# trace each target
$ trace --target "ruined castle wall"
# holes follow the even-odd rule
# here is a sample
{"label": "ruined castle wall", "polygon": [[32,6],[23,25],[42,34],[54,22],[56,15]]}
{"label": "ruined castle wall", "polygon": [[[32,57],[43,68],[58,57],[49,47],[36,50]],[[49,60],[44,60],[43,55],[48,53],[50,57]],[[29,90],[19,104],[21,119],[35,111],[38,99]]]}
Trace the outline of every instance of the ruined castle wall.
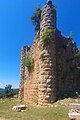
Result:
{"label": "ruined castle wall", "polygon": [[[76,69],[74,69],[75,65],[76,64],[71,61],[67,61],[74,56],[75,50],[75,48],[73,53],[73,47],[67,47],[67,42],[65,42],[69,39],[62,36],[60,35],[62,34],[57,34],[54,40],[50,40],[44,45],[39,38],[39,37],[36,38],[32,47],[31,48],[30,53],[34,59],[34,65],[30,72],[27,67],[22,67],[20,68],[25,68],[21,70],[21,80],[22,78],[21,87],[21,95],[24,100],[29,103],[32,103],[42,105],[47,105],[50,103],[56,102],[55,101],[55,100],[62,96],[66,96],[70,95],[74,93],[74,95],[76,91],[80,89],[79,88],[80,81],[78,77],[77,79],[77,75],[78,73]],[[24,48],[24,52],[22,52],[27,54],[26,50]],[[23,65],[22,63],[21,67]],[[22,55],[24,55],[23,53]]]}
{"label": "ruined castle wall", "polygon": [[55,46],[54,41],[52,41],[47,45],[49,46],[44,46],[39,39],[38,37],[38,40],[36,40],[32,47],[31,53],[33,58],[34,58],[34,65],[30,72],[28,70],[26,66],[25,69],[25,75],[24,92],[24,100],[29,103],[32,103],[41,105],[45,105],[51,103],[53,103],[56,99],[56,67]]}
{"label": "ruined castle wall", "polygon": [[40,58],[39,63],[40,67],[39,80],[39,91],[38,96],[39,94],[38,99],[38,104],[43,105],[49,105],[47,104],[55,102],[56,98],[56,54],[54,41],[51,40],[50,42],[45,44],[44,47],[42,44],[40,51]]}
{"label": "ruined castle wall", "polygon": [[56,54],[54,41],[51,40],[48,44],[44,45],[42,42],[42,37],[41,39],[44,30],[48,29],[52,29],[52,30],[56,28],[56,12],[54,6],[51,4],[46,4],[42,9],[41,17],[40,30],[40,40],[38,36],[38,40],[36,39],[35,39],[32,49],[31,53],[33,58],[34,58],[34,66],[32,70],[31,70],[29,74],[27,69],[26,67],[25,74],[26,75],[28,74],[28,76],[26,76],[25,87],[24,92],[24,99],[27,101],[31,101],[38,104],[43,105],[54,102],[56,99]]}
{"label": "ruined castle wall", "polygon": [[24,89],[25,76],[25,71],[24,58],[26,54],[30,52],[30,50],[31,46],[24,46],[21,50],[21,55],[20,68],[20,85],[19,89],[20,87],[19,92],[19,98],[22,99],[24,98],[24,91],[25,87]]}
{"label": "ruined castle wall", "polygon": [[69,45],[68,47],[67,41],[69,41],[69,38],[66,38],[60,35],[58,35],[60,36],[56,35],[56,41],[58,41],[61,43],[59,45],[58,42],[56,44],[56,54],[57,60],[56,58],[57,66],[57,96],[59,97],[64,96],[75,95],[75,94],[78,89],[77,87],[79,80],[78,81],[77,76],[76,61],[74,60],[72,60],[74,56],[76,53],[76,47],[72,41],[73,40],[70,40],[72,45],[71,46]]}
{"label": "ruined castle wall", "polygon": [[25,73],[26,79],[24,85],[24,89],[25,87],[24,92],[24,100],[29,103],[32,103],[37,104],[38,102],[38,89],[39,75],[39,51],[38,44],[37,46],[38,40],[40,38],[36,39],[31,49],[31,53],[30,53],[34,61],[34,64],[30,71],[29,71],[27,67],[25,69]]}
{"label": "ruined castle wall", "polygon": [[[79,59],[74,60],[70,60],[75,56],[76,52],[76,47],[75,43],[73,43],[71,38],[68,37],[68,38],[62,36],[60,31],[56,29],[56,13],[55,6],[51,4],[53,3],[51,1],[47,1],[46,5],[44,6],[43,6],[41,14],[40,31],[37,32],[35,38],[32,48],[27,47],[29,46],[23,47],[21,57],[20,84],[20,97],[22,98],[28,103],[43,105],[47,105],[52,103],[56,101],[59,97],[64,96],[69,96],[69,94],[73,94],[74,92],[74,95],[77,90],[80,90],[80,73],[76,68],[76,61]],[[28,52],[29,52],[34,61],[33,66],[29,70],[23,63],[23,59],[26,53],[26,56]],[[49,29],[54,31],[54,37],[53,41],[52,39],[47,40],[46,43],[43,43],[42,40],[42,36],[44,32],[47,29]]]}
{"label": "ruined castle wall", "polygon": [[20,68],[20,85],[19,89],[20,87],[19,94],[20,99],[22,99],[24,96],[24,79],[25,67],[23,63],[23,59],[26,53],[26,47],[23,47],[21,50],[21,55]]}

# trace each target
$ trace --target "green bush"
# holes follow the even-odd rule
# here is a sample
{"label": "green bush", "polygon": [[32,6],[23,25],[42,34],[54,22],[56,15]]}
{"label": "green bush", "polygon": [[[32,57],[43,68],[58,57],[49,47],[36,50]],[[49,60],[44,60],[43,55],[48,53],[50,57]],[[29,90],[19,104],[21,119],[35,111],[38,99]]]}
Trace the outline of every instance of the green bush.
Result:
{"label": "green bush", "polygon": [[44,44],[48,41],[53,39],[54,37],[54,31],[50,29],[46,29],[43,34],[42,37],[42,41]]}
{"label": "green bush", "polygon": [[34,62],[30,54],[27,54],[27,56],[26,54],[23,60],[24,67],[25,65],[27,68],[31,68],[33,66],[33,62]]}
{"label": "green bush", "polygon": [[37,7],[35,12],[31,17],[31,21],[32,23],[35,27],[35,32],[37,32],[40,28],[40,23],[41,15],[41,11],[40,7]]}
{"label": "green bush", "polygon": [[0,98],[3,98],[4,97],[4,93],[0,93]]}
{"label": "green bush", "polygon": [[80,57],[80,51],[78,51],[75,57]]}
{"label": "green bush", "polygon": [[78,57],[80,57],[80,51],[78,51],[74,56],[67,59],[66,61],[69,62],[74,60]]}

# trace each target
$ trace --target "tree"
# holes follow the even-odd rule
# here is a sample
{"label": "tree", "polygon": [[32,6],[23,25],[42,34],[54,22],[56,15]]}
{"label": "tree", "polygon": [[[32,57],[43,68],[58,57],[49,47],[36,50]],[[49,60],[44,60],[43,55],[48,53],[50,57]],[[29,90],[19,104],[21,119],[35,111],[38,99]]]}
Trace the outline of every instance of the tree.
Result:
{"label": "tree", "polygon": [[40,23],[41,15],[41,11],[40,7],[37,7],[35,12],[31,17],[31,21],[32,23],[35,27],[35,32],[37,32],[40,28]]}
{"label": "tree", "polygon": [[9,97],[13,96],[13,92],[12,85],[8,84],[10,85],[6,85],[5,88],[5,97]]}

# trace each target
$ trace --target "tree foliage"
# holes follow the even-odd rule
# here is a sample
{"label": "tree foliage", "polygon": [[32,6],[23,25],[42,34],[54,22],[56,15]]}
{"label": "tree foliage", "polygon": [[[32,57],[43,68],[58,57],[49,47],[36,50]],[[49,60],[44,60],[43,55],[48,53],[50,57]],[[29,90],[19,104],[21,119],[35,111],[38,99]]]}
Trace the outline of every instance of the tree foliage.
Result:
{"label": "tree foliage", "polygon": [[2,88],[2,91],[0,93],[0,98],[10,98],[15,96],[15,94],[17,98],[19,91],[19,89],[18,88],[14,89],[12,89],[12,85],[8,84],[8,86],[7,84],[3,90]]}
{"label": "tree foliage", "polygon": [[31,17],[31,21],[32,23],[35,27],[35,32],[39,30],[40,28],[40,23],[41,15],[41,11],[40,7],[37,7],[35,12]]}
{"label": "tree foliage", "polygon": [[11,86],[10,84],[5,86],[5,91],[4,89],[5,93],[6,98],[7,97],[11,97],[13,94],[12,84]]}

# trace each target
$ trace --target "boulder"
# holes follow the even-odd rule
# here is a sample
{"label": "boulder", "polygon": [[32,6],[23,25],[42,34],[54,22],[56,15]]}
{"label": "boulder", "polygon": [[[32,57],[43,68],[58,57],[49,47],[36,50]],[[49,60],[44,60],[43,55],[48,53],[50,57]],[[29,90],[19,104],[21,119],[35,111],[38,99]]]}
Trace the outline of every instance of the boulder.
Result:
{"label": "boulder", "polygon": [[25,105],[16,105],[18,106],[13,106],[12,109],[14,111],[20,112],[26,109],[27,106]]}

